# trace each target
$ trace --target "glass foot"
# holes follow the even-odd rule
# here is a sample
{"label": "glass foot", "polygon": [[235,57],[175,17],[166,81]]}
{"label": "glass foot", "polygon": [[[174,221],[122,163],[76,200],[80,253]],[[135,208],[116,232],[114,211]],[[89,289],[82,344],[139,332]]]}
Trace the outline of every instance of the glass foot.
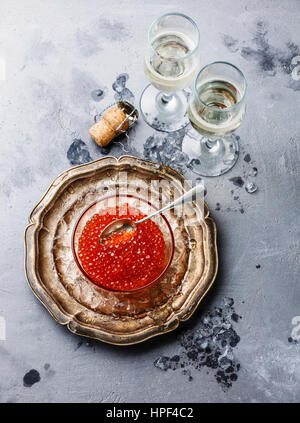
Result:
{"label": "glass foot", "polygon": [[186,152],[192,158],[189,164],[190,169],[201,176],[214,177],[222,175],[229,171],[234,166],[238,159],[239,155],[239,145],[237,136],[233,135],[216,140],[210,140],[204,137],[199,140],[194,137],[190,137],[189,135],[184,139],[183,152]]}
{"label": "glass foot", "polygon": [[188,99],[188,93],[181,91],[170,94],[164,94],[160,91],[150,84],[144,90],[140,99],[140,109],[143,117],[147,124],[157,130],[165,132],[172,132],[177,131],[185,127],[190,122],[187,115]]}

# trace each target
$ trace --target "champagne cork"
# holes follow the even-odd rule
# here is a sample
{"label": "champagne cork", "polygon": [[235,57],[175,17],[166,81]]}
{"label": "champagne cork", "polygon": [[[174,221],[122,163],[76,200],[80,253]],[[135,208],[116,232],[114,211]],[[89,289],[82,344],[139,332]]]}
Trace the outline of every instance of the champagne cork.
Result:
{"label": "champagne cork", "polygon": [[118,135],[129,127],[129,121],[124,119],[128,116],[118,107],[113,107],[106,111],[103,116],[101,120],[95,124],[90,128],[89,133],[91,137],[99,146],[104,147],[108,145],[116,135]]}

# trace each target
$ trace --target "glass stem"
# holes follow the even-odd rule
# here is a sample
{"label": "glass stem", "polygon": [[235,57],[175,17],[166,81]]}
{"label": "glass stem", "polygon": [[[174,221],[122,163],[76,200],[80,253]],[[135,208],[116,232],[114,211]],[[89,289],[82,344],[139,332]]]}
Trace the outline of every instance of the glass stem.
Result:
{"label": "glass stem", "polygon": [[217,146],[218,139],[217,141],[215,138],[215,140],[207,138],[205,142],[207,148],[210,149],[211,149]]}
{"label": "glass stem", "polygon": [[161,100],[163,104],[168,104],[172,98],[173,96],[172,94],[162,93],[162,95]]}

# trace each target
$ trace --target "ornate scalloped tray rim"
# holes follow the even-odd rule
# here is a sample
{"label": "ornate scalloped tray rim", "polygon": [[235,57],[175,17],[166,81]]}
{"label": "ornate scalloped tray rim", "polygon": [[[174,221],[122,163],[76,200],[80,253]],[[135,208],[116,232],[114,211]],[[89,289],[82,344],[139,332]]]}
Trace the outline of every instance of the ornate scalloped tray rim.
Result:
{"label": "ornate scalloped tray rim", "polygon": [[[137,331],[129,335],[115,333],[114,335],[103,330],[97,329],[86,324],[82,324],[77,320],[76,315],[70,315],[57,304],[36,274],[30,271],[27,242],[30,237],[35,238],[37,231],[41,228],[42,205],[45,204],[49,205],[54,199],[64,183],[67,176],[69,185],[72,181],[72,174],[78,178],[81,172],[77,173],[79,168],[85,169],[82,173],[86,175],[95,171],[98,163],[103,162],[111,163],[112,166],[121,166],[131,159],[137,159],[140,166],[147,165],[143,168],[148,171],[150,165],[159,173],[165,169],[183,182],[184,178],[180,173],[166,165],[157,165],[156,163],[148,161],[132,156],[126,155],[119,158],[109,156],[81,165],[73,167],[65,171],[55,178],[41,199],[33,209],[30,214],[29,223],[25,230],[25,272],[28,284],[34,294],[45,307],[58,324],[66,325],[71,332],[84,337],[96,339],[110,344],[123,346],[136,344],[142,342],[159,335],[172,331],[177,328],[180,322],[188,320],[194,313],[198,306],[213,284],[217,275],[218,267],[218,260],[215,222],[209,216],[209,209],[204,202],[205,210],[204,218],[211,232],[212,243],[213,265],[212,273],[209,282],[206,286],[193,291],[191,295],[186,302],[187,306],[182,309],[178,312],[174,312],[169,316],[168,323],[163,327],[153,326],[151,331],[145,336],[145,330]],[[92,168],[89,173],[86,170],[87,166]],[[199,295],[201,288],[203,292]]]}

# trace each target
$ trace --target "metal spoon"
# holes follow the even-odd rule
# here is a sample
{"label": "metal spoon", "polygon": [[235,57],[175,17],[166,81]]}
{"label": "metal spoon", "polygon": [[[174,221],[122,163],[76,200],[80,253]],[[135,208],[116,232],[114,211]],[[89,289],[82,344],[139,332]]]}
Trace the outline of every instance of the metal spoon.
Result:
{"label": "metal spoon", "polygon": [[109,237],[114,233],[127,231],[128,232],[136,230],[136,226],[141,223],[178,205],[181,204],[192,201],[196,199],[196,194],[203,190],[203,185],[199,184],[181,196],[176,200],[174,202],[170,203],[161,209],[156,211],[140,220],[135,222],[129,218],[118,219],[108,224],[102,231],[99,238],[99,243],[101,244]]}

